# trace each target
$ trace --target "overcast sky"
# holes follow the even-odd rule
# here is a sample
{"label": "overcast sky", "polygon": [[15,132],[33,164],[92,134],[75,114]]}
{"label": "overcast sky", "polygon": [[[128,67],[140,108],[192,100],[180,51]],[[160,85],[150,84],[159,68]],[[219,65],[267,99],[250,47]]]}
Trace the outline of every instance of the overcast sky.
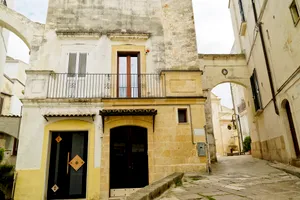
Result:
{"label": "overcast sky", "polygon": [[[228,0],[193,0],[194,11],[198,50],[199,53],[215,53],[222,54],[229,53],[233,44],[234,39],[233,35],[229,9],[228,8]],[[15,0],[15,10],[32,20],[38,22],[45,23],[46,19],[48,0]],[[8,54],[9,56],[28,62],[29,58],[28,49],[24,43],[17,37],[12,32],[9,39]],[[214,88],[213,92],[218,96],[222,98],[221,103],[226,106],[232,108],[229,84],[221,84]]]}

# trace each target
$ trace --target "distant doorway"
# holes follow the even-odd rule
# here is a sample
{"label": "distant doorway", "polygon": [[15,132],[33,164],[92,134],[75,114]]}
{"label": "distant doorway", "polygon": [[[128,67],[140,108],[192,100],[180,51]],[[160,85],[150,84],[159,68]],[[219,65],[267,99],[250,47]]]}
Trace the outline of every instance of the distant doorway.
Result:
{"label": "distant doorway", "polygon": [[284,107],[285,105],[285,109],[287,114],[289,125],[290,130],[293,142],[295,153],[297,158],[299,158],[300,156],[300,152],[299,145],[297,137],[296,130],[294,125],[293,118],[289,102],[287,101],[286,100]]}
{"label": "distant doorway", "polygon": [[110,189],[121,189],[140,188],[144,187],[149,184],[148,175],[148,160],[147,129],[145,128],[134,126],[123,126],[112,129],[110,133]]}

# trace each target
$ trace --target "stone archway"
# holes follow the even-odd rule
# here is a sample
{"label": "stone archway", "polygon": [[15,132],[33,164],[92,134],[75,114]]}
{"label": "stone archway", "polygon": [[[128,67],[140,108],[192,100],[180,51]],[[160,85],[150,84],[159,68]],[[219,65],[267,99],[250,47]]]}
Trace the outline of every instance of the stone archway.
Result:
{"label": "stone archway", "polygon": [[216,154],[216,150],[215,139],[213,131],[212,115],[210,95],[211,91],[214,87],[218,85],[226,82],[235,83],[243,86],[247,88],[249,95],[251,92],[250,75],[245,57],[245,55],[241,54],[200,54],[199,56],[201,67],[199,68],[203,71],[202,82],[203,90],[205,95],[207,99],[205,106],[206,126],[206,130],[210,151],[212,163],[213,162],[217,161]]}
{"label": "stone archway", "polygon": [[28,47],[30,49],[32,48],[35,36],[41,35],[42,34],[44,29],[44,25],[39,23],[34,22],[24,16],[5,6],[1,4],[0,5],[0,27],[1,27],[5,28],[14,33],[21,39],[24,41],[24,42]]}

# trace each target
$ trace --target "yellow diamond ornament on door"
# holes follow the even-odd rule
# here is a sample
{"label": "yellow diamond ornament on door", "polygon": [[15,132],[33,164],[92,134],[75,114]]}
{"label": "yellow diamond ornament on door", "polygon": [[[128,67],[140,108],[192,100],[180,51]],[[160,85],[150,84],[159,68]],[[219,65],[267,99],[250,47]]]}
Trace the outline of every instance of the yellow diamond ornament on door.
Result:
{"label": "yellow diamond ornament on door", "polygon": [[59,188],[56,184],[51,188],[53,192],[56,192]]}
{"label": "yellow diamond ornament on door", "polygon": [[69,163],[73,168],[76,172],[77,171],[82,167],[85,162],[82,160],[80,156],[76,155]]}
{"label": "yellow diamond ornament on door", "polygon": [[59,136],[57,136],[55,140],[58,142],[56,143],[58,143],[63,139]]}

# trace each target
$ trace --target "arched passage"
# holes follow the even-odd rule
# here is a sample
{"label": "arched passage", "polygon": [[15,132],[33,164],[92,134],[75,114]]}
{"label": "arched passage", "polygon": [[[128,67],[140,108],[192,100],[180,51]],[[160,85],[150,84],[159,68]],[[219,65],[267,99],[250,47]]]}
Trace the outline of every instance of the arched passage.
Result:
{"label": "arched passage", "polygon": [[[253,126],[252,113],[253,104],[252,95],[250,88],[245,84],[239,83],[236,81],[222,81],[214,85],[210,89],[206,91],[207,100],[205,105],[206,123],[208,138],[210,138],[210,146],[215,152],[215,154],[221,156],[232,155],[231,148],[236,154],[243,153],[243,141],[245,137],[249,136],[253,137],[255,141],[259,140],[256,136]],[[226,98],[226,102],[232,104],[228,106],[221,104],[221,98],[217,92],[215,96],[212,91],[216,92],[217,91],[221,92]],[[219,87],[226,85],[223,83],[227,83],[227,88]],[[232,129],[227,129],[229,124]]]}
{"label": "arched passage", "polygon": [[30,20],[24,16],[12,10],[1,4],[0,5],[0,27],[1,27],[5,28],[14,33],[20,38],[21,38],[28,47],[30,49],[31,49],[34,38],[37,35],[41,35],[43,31],[44,25],[39,23],[34,22]]}

